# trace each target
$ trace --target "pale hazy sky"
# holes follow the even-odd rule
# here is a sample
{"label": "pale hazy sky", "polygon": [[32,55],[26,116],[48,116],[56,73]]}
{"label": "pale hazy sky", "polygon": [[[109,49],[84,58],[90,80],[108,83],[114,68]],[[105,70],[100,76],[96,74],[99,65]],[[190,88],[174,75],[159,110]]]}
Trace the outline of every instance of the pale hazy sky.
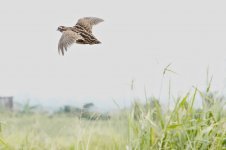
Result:
{"label": "pale hazy sky", "polygon": [[[80,1],[74,0],[56,1],[38,0],[36,1],[24,0],[17,1],[9,0],[1,3],[0,8],[0,36],[1,44],[0,67],[1,71],[0,78],[0,91],[1,95],[13,95],[18,99],[35,98],[41,103],[62,105],[68,103],[83,103],[87,101],[93,101],[105,105],[112,105],[112,98],[122,104],[133,96],[144,97],[144,85],[147,89],[148,96],[154,95],[158,96],[159,92],[162,72],[164,67],[171,63],[171,67],[177,74],[168,74],[164,81],[164,87],[167,88],[169,79],[171,79],[172,91],[177,94],[190,89],[193,84],[203,88],[206,80],[206,70],[208,66],[213,77],[213,88],[223,91],[226,84],[226,62],[226,16],[225,1],[203,1],[191,0],[187,1],[175,0],[165,0],[159,1],[143,0],[139,1],[131,0],[116,0],[108,1],[104,0],[92,1]],[[56,31],[57,27],[61,25],[72,26],[76,23],[78,19],[87,16],[91,16],[100,17],[106,21],[94,27],[94,35],[103,43],[100,45],[73,45],[69,50],[64,57],[59,55],[57,51],[57,46],[61,33]],[[130,84],[132,79],[135,79],[135,88],[134,92],[130,92]],[[163,87],[162,97],[167,94]]]}

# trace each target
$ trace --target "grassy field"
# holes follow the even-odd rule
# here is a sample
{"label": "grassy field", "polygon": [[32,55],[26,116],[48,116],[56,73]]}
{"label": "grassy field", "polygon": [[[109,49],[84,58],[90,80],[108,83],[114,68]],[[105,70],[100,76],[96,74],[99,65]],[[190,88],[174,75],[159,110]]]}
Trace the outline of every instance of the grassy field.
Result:
{"label": "grassy field", "polygon": [[[58,114],[49,116],[44,114],[34,114],[2,113],[0,117],[1,121],[0,148],[8,150],[75,150],[144,150],[155,149],[160,150],[164,149],[169,150],[173,149],[198,150],[220,150],[226,149],[226,113],[224,109],[225,103],[225,98],[217,95],[208,91],[203,93],[196,89],[195,90],[180,97],[175,100],[174,108],[170,109],[167,109],[160,105],[158,99],[147,99],[145,104],[135,101],[132,106],[132,107],[126,110],[122,110],[116,114],[112,114],[111,120],[88,120],[62,114]],[[197,98],[197,94],[202,97],[202,105],[199,109],[194,107],[194,102]]]}
{"label": "grassy field", "polygon": [[52,150],[82,149],[86,150],[87,149],[124,149],[127,142],[127,133],[126,122],[122,120],[117,119],[117,122],[113,119],[106,121],[98,121],[80,120],[76,118],[72,117],[64,116],[54,116],[50,117],[43,115],[30,115],[18,116],[12,115],[14,116],[2,116],[1,120],[6,122],[2,124],[2,131],[1,135],[3,140],[5,144],[2,143],[1,148],[4,149],[18,149],[29,150],[33,149]]}

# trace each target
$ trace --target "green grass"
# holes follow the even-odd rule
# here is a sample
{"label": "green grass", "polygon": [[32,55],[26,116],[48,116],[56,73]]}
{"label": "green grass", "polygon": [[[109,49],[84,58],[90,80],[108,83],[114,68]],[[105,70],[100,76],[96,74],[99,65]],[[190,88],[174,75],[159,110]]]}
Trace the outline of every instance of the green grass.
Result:
{"label": "green grass", "polygon": [[[193,94],[188,93],[183,97],[177,99],[175,106],[172,110],[165,110],[158,104],[156,100],[148,101],[146,105],[142,105],[136,102],[135,102],[131,113],[129,117],[129,144],[127,145],[128,149],[134,150],[163,149],[170,149],[201,150],[217,150],[226,149],[226,113],[224,109],[225,99],[216,97],[211,94],[205,94],[201,92],[196,89]],[[203,106],[200,108],[194,108],[194,102],[196,98],[198,92],[203,98]]]}
{"label": "green grass", "polygon": [[51,117],[40,115],[25,115],[23,116],[2,116],[1,119],[4,120],[5,124],[2,131],[1,136],[6,144],[0,144],[2,149],[7,149],[11,150],[18,149],[29,150],[33,149],[34,150],[38,149],[47,150],[53,149],[54,150],[64,150],[70,149],[72,150],[77,149],[81,150],[96,149],[107,149],[111,150],[116,149],[124,149],[126,144],[126,121],[119,121],[115,122],[114,119],[107,121],[96,121],[80,120],[76,118],[72,117],[62,116],[55,116]]}
{"label": "green grass", "polygon": [[[225,104],[225,98],[214,93],[210,93],[209,87],[204,93],[196,89],[192,92],[187,93],[182,97],[176,99],[174,107],[170,109],[166,109],[165,107],[160,105],[158,100],[154,98],[146,100],[145,104],[135,101],[130,109],[124,110],[114,114],[110,120],[87,120],[61,114],[50,116],[43,114],[31,114],[3,113],[0,116],[1,129],[0,136],[0,149],[13,150],[68,150],[148,150],[152,149],[161,150],[181,149],[188,150],[221,150],[226,149],[226,113],[224,108]],[[202,106],[199,108],[193,107],[199,95],[202,99]]]}

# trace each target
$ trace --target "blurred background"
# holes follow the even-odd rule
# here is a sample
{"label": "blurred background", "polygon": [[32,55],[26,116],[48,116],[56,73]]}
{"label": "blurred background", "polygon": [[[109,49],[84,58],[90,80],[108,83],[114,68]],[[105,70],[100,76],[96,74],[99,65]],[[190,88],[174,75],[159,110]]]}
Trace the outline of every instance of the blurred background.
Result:
{"label": "blurred background", "polygon": [[[0,5],[0,38],[1,44],[0,67],[0,97],[12,97],[15,102],[25,104],[28,100],[31,104],[44,106],[51,110],[66,105],[82,106],[86,103],[92,102],[99,108],[104,111],[117,108],[116,103],[121,107],[129,106],[132,98],[136,97],[145,98],[145,92],[148,97],[154,96],[159,97],[163,105],[170,89],[171,94],[177,96],[195,86],[201,89],[206,86],[206,81],[212,77],[212,88],[217,89],[224,94],[225,90],[226,32],[226,13],[224,0],[215,2],[209,1],[181,1],[177,0],[169,1],[135,1],[127,0],[121,1],[117,0],[111,1],[76,1],[72,0],[60,1],[47,1],[43,0],[35,1],[24,0],[18,1],[9,0]],[[72,45],[64,57],[58,54],[57,47],[61,34],[55,30],[61,25],[72,26],[76,23],[78,19],[87,16],[100,17],[106,21],[93,27],[93,34],[103,43],[99,45]],[[164,69],[168,66],[169,71],[163,75]]]}

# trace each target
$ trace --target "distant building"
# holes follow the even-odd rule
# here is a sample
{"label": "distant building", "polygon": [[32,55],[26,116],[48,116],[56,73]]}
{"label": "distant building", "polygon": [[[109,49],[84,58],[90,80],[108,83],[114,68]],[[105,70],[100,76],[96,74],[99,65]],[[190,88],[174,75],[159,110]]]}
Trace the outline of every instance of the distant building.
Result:
{"label": "distant building", "polygon": [[13,97],[11,96],[7,97],[0,97],[0,108],[5,108],[11,110],[13,110]]}

